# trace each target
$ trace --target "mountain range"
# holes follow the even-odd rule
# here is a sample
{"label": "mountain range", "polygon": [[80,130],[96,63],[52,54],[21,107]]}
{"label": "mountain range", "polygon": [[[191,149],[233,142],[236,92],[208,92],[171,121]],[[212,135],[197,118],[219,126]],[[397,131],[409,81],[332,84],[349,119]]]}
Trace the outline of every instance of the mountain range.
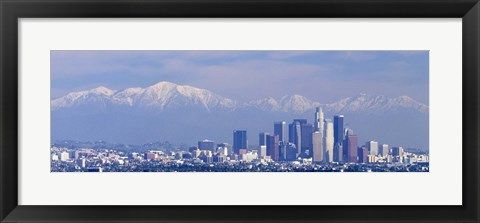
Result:
{"label": "mountain range", "polygon": [[[231,142],[231,131],[241,128],[254,131],[250,138],[255,138],[259,131],[272,131],[273,121],[284,120],[289,121],[294,118],[307,118],[312,121],[315,107],[322,107],[327,117],[332,119],[334,114],[346,114],[346,123],[360,134],[375,139],[387,141],[391,140],[399,144],[417,147],[428,148],[428,106],[406,96],[390,98],[385,96],[361,94],[325,104],[311,100],[301,95],[287,95],[280,98],[269,97],[243,103],[214,93],[208,90],[185,85],[180,85],[169,82],[161,82],[145,88],[129,88],[121,90],[114,90],[101,86],[90,90],[73,92],[51,101],[52,117],[52,140],[70,139],[79,140],[114,140],[130,143],[144,143],[137,140],[171,140],[183,143],[193,143],[204,138],[221,138],[217,140]],[[400,139],[407,142],[402,143]]]}
{"label": "mountain range", "polygon": [[270,97],[256,100],[244,103],[239,103],[234,100],[216,94],[208,90],[198,88],[186,85],[179,85],[169,82],[160,82],[156,84],[145,88],[129,88],[117,91],[102,86],[89,90],[69,93],[65,96],[52,100],[51,104],[52,110],[65,109],[86,106],[98,106],[106,108],[110,106],[124,106],[150,109],[160,111],[173,108],[190,107],[194,106],[208,111],[219,110],[229,110],[256,109],[264,111],[294,113],[300,114],[320,106],[325,110],[337,113],[350,112],[363,112],[374,113],[401,110],[412,110],[422,112],[428,112],[428,106],[418,102],[407,96],[401,96],[393,98],[388,98],[385,96],[375,96],[364,94],[360,94],[356,96],[345,98],[330,104],[323,104],[311,100],[301,95],[287,95],[277,99]]}

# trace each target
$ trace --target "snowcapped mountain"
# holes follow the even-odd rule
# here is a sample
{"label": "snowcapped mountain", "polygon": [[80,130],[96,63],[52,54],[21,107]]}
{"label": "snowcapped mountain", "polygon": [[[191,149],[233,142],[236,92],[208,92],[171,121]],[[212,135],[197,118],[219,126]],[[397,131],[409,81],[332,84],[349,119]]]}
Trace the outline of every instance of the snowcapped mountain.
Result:
{"label": "snowcapped mountain", "polygon": [[236,103],[232,100],[215,94],[207,90],[193,87],[186,85],[179,85],[168,82],[160,82],[146,88],[128,88],[123,90],[117,91],[112,90],[105,87],[101,87],[86,91],[76,92],[71,93],[63,97],[56,99],[51,102],[52,110],[64,108],[73,108],[80,105],[95,105],[101,102],[104,106],[113,105],[126,105],[132,107],[144,107],[162,110],[168,108],[178,108],[192,106],[200,106],[206,110],[215,109],[233,109]]}
{"label": "snowcapped mountain", "polygon": [[300,114],[313,109],[321,104],[313,101],[303,96],[299,95],[286,95],[281,98],[277,101],[275,98],[270,97],[249,102],[243,105],[246,108],[255,108],[264,111],[278,112],[279,111],[283,112]]}
{"label": "snowcapped mountain", "polygon": [[254,109],[267,112],[283,112],[288,113],[301,114],[312,110],[319,106],[323,107],[325,111],[337,113],[364,112],[362,113],[381,113],[389,111],[409,110],[423,112],[428,112],[428,106],[418,102],[407,96],[401,96],[393,98],[389,98],[385,96],[379,96],[362,94],[352,97],[345,98],[330,104],[323,104],[311,100],[301,95],[287,95],[277,100],[277,99],[270,97],[241,104],[231,99],[217,95],[210,91],[186,85],[179,85],[168,82],[160,82],[156,84],[145,88],[129,88],[117,91],[109,89],[105,87],[100,87],[86,91],[74,92],[60,98],[56,99],[51,102],[52,110],[64,108],[74,108],[78,106],[123,106],[143,108],[152,108],[161,111],[165,109],[174,108],[197,107],[210,111],[219,109],[224,110],[243,110]]}
{"label": "snowcapped mountain", "polygon": [[215,140],[230,141],[232,130],[239,129],[248,129],[250,139],[256,139],[258,132],[271,131],[274,121],[284,120],[288,122],[296,118],[313,119],[315,107],[322,106],[326,118],[331,118],[336,114],[345,114],[345,125],[355,130],[364,141],[374,139],[394,145],[415,146],[428,149],[428,106],[420,103],[407,96],[392,97],[361,94],[343,99],[327,104],[322,104],[300,95],[289,95],[278,98],[269,97],[244,103],[240,103],[207,90],[168,82],[160,82],[154,85],[143,88],[131,88],[116,90],[100,87],[89,90],[70,93],[62,97],[51,101],[51,130],[52,140],[74,139],[79,140],[104,140],[118,142],[138,143],[161,140],[169,140],[183,143],[187,142],[195,144],[200,139],[216,137]]}
{"label": "snowcapped mountain", "polygon": [[63,108],[79,106],[86,105],[99,104],[105,106],[112,103],[111,98],[113,94],[114,96],[115,91],[105,87],[101,86],[90,90],[70,93],[65,96],[55,100],[51,101],[52,110],[55,110],[57,108]]}
{"label": "snowcapped mountain", "polygon": [[388,98],[385,96],[380,96],[368,95],[362,93],[354,97],[345,98],[333,103],[325,105],[325,109],[337,113],[359,112],[378,113],[389,111],[412,110],[422,112],[428,112],[428,106],[418,102],[411,98],[407,96],[401,96],[393,98]]}

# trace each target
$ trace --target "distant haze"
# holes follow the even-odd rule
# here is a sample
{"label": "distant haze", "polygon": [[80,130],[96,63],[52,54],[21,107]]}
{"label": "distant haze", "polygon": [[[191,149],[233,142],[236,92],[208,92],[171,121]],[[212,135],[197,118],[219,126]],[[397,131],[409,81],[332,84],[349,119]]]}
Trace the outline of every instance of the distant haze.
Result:
{"label": "distant haze", "polygon": [[91,89],[102,85],[112,89],[121,89],[131,87],[146,87],[161,81],[165,81],[207,89],[217,94],[243,102],[269,97],[279,98],[285,95],[298,94],[323,103],[329,103],[361,93],[394,97],[406,95],[428,106],[428,65],[429,55],[428,51],[51,51],[51,99],[59,98],[70,92]]}
{"label": "distant haze", "polygon": [[315,107],[320,106],[325,110],[325,118],[332,119],[335,114],[345,114],[345,127],[351,128],[359,137],[359,146],[372,139],[389,145],[429,149],[429,109],[428,96],[429,88],[429,51],[51,51],[51,134],[52,140],[72,140],[89,141],[104,140],[115,143],[139,144],[157,141],[166,141],[195,145],[198,140],[209,139],[219,142],[232,143],[232,131],[245,128],[250,145],[258,144],[258,132],[273,132],[273,122],[283,120],[289,123],[295,118],[306,118],[312,124]]}

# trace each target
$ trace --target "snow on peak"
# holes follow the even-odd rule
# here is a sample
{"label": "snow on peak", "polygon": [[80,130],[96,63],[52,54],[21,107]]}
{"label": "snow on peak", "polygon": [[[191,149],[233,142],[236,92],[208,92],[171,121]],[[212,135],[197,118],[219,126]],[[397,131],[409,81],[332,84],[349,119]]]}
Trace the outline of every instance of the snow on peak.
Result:
{"label": "snow on peak", "polygon": [[239,108],[244,109],[254,108],[262,111],[277,112],[285,112],[298,114],[311,111],[317,107],[322,105],[324,110],[337,113],[354,112],[367,112],[371,113],[400,110],[398,109],[405,109],[416,110],[422,112],[428,111],[428,106],[418,102],[407,96],[402,96],[391,98],[384,96],[371,95],[362,93],[352,97],[345,98],[329,104],[323,104],[311,100],[301,95],[296,94],[284,96],[278,100],[272,97],[252,101],[239,105],[234,100],[217,95],[210,91],[186,85],[180,85],[169,82],[163,81],[144,88],[128,88],[117,91],[102,86],[89,90],[70,93],[60,98],[51,101],[52,110],[72,107],[93,105],[105,107],[113,105],[118,106],[124,106],[150,108],[160,111],[169,108],[182,108],[189,107],[202,108],[208,111],[218,109],[222,109],[232,111]]}
{"label": "snow on peak", "polygon": [[303,96],[296,94],[289,96],[285,96],[280,99],[280,103],[283,111],[287,112],[291,111],[297,113],[302,113],[308,110],[310,110],[320,105],[320,103],[316,102],[313,101]]}
{"label": "snow on peak", "polygon": [[112,95],[116,92],[115,91],[103,86],[99,86],[99,87],[89,90],[88,93],[92,93],[95,94],[111,96]]}
{"label": "snow on peak", "polygon": [[418,102],[407,96],[401,96],[394,98],[389,98],[385,96],[370,95],[363,93],[357,96],[345,98],[333,103],[326,105],[327,108],[335,112],[355,112],[359,111],[380,112],[396,110],[401,109],[412,109],[424,112],[428,110],[428,106]]}
{"label": "snow on peak", "polygon": [[[114,91],[104,87],[99,87],[91,90],[71,93],[61,98],[52,101],[52,109],[72,107],[79,104],[77,100],[82,98],[80,96],[87,94],[102,95],[103,104],[124,105],[146,107],[153,107],[162,110],[168,107],[178,107],[195,105],[199,105],[208,110],[212,108],[227,108],[231,109],[235,106],[235,102],[233,100],[219,96],[207,90],[197,88],[186,85],[179,85],[169,82],[160,82],[145,88],[129,88],[118,91]],[[81,104],[87,104],[98,100],[91,97],[85,97]]]}

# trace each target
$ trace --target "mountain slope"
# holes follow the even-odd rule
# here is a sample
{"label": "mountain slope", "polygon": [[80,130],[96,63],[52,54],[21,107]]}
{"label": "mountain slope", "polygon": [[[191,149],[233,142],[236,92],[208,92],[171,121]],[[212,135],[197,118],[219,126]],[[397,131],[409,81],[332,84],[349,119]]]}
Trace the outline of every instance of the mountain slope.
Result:
{"label": "mountain slope", "polygon": [[233,109],[236,103],[232,100],[215,94],[207,90],[184,85],[179,85],[168,82],[160,82],[146,88],[129,88],[119,91],[114,91],[104,87],[101,87],[87,91],[75,92],[54,100],[51,102],[52,110],[68,108],[74,108],[79,105],[95,104],[101,102],[106,105],[114,105],[136,107],[147,107],[154,108],[161,111],[167,108],[178,108],[195,106],[199,106],[206,110],[217,109]]}

